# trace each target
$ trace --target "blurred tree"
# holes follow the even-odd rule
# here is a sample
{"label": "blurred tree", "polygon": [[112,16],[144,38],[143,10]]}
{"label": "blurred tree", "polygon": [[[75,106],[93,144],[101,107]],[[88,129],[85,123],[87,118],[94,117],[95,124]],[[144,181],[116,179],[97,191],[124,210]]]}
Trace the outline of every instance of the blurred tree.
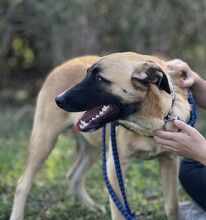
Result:
{"label": "blurred tree", "polygon": [[0,64],[1,68],[0,81],[0,86],[17,86],[18,81],[28,82],[24,84],[30,90],[39,88],[41,80],[53,67],[72,57],[87,54],[98,54],[102,55],[118,51],[133,51],[145,54],[155,54],[170,58],[178,57],[188,61],[199,73],[205,69],[206,51],[205,25],[206,23],[206,0],[197,1],[189,0],[156,0],[152,1],[132,0],[119,1],[115,0],[61,0],[57,1],[53,0],[0,0]]}

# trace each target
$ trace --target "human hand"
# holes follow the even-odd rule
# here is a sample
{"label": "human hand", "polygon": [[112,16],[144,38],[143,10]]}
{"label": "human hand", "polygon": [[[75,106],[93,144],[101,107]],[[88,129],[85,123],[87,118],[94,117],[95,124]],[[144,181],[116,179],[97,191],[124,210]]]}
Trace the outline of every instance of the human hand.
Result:
{"label": "human hand", "polygon": [[159,130],[155,132],[155,136],[154,137],[155,141],[159,144],[164,148],[172,151],[177,153],[178,154],[195,160],[200,162],[205,165],[206,165],[206,141],[204,137],[194,128],[179,120],[175,120],[174,125],[182,131],[178,132],[174,132],[166,131]]}
{"label": "human hand", "polygon": [[191,69],[187,63],[183,61],[178,59],[175,59],[167,62],[167,66],[172,69],[177,71],[181,71],[184,75],[185,73],[185,79],[182,84],[181,86],[187,88],[192,87],[193,85],[199,77],[199,75],[193,71]]}

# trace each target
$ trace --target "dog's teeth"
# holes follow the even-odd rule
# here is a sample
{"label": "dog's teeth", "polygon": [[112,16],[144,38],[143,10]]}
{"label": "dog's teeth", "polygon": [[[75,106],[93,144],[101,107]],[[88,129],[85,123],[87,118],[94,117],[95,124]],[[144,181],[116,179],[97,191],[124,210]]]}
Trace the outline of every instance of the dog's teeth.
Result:
{"label": "dog's teeth", "polygon": [[81,124],[86,126],[88,123],[87,123],[82,120],[81,121],[80,120]]}
{"label": "dog's teeth", "polygon": [[79,126],[81,130],[82,128],[83,130],[84,126],[80,124]]}
{"label": "dog's teeth", "polygon": [[107,111],[109,108],[109,106],[105,106],[105,104],[102,109],[103,112]]}
{"label": "dog's teeth", "polygon": [[80,129],[83,129],[87,127],[89,123],[90,123],[95,120],[101,116],[110,108],[108,104],[107,107],[105,104],[102,108],[102,110],[98,113],[100,114],[98,114],[94,117],[92,117],[88,123],[84,122],[86,121],[80,120],[80,126],[79,124]]}
{"label": "dog's teeth", "polygon": [[84,128],[89,124],[87,123],[82,120],[81,119],[80,124],[81,122],[80,127],[82,129]]}

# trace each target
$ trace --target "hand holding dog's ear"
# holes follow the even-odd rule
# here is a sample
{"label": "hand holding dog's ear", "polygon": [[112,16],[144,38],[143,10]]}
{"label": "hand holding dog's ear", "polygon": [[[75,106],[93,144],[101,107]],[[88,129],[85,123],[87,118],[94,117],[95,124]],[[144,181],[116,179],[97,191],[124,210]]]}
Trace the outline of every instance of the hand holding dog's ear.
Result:
{"label": "hand holding dog's ear", "polygon": [[160,89],[170,94],[171,93],[169,84],[168,79],[166,75],[163,70],[159,67],[153,64],[145,63],[142,67],[142,68],[140,71],[139,69],[133,72],[132,77],[132,81],[134,85],[141,83],[147,86],[150,84],[156,84],[159,88]]}

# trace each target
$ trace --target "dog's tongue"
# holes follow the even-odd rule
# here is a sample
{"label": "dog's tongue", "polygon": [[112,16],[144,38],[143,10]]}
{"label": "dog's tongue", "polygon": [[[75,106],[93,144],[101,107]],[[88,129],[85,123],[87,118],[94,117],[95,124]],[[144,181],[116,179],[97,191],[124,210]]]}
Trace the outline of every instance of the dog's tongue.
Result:
{"label": "dog's tongue", "polygon": [[103,105],[105,106],[100,106],[88,111],[85,113],[83,115],[79,120],[76,125],[76,130],[79,131],[91,131],[96,130],[96,127],[100,128],[98,127],[104,122],[107,115],[113,112],[114,108],[110,105]]}

